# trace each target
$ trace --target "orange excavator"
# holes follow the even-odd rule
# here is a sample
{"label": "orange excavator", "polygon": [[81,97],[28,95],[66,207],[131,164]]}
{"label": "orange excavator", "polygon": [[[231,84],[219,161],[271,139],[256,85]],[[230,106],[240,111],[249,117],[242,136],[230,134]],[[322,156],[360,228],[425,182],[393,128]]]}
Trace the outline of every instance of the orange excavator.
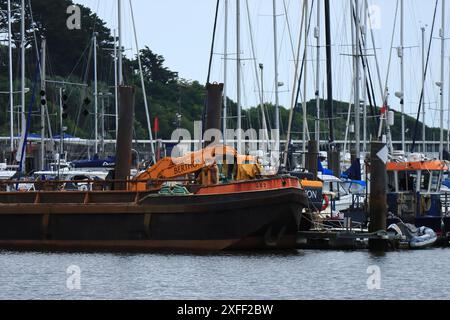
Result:
{"label": "orange excavator", "polygon": [[219,171],[218,164],[222,164],[222,176],[236,181],[251,180],[261,175],[262,168],[255,157],[247,155],[239,155],[236,150],[228,146],[220,145],[215,145],[177,158],[167,157],[162,159],[146,170],[137,175],[129,185],[129,189],[133,191],[138,191],[155,190],[160,189],[163,183],[169,181],[184,181],[195,181],[200,184],[205,186],[218,184],[219,180]]}

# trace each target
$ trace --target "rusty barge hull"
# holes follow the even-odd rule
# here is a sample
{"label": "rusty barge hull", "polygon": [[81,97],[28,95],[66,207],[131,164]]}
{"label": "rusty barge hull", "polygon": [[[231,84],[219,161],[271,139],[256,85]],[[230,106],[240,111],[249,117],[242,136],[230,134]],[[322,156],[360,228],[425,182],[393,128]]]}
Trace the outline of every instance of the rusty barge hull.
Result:
{"label": "rusty barge hull", "polygon": [[147,192],[104,192],[50,192],[0,193],[0,249],[20,250],[133,251],[173,250],[235,250],[258,249],[294,249],[303,208],[307,206],[307,199],[303,191],[297,188],[285,188],[274,190],[206,195],[176,195],[164,196],[151,194]]}

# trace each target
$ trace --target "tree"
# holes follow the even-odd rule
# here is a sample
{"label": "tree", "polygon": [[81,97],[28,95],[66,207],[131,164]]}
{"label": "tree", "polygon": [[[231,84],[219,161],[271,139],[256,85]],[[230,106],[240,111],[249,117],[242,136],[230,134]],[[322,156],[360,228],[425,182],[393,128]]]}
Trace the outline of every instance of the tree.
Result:
{"label": "tree", "polygon": [[153,53],[147,45],[144,49],[140,50],[140,53],[143,71],[145,77],[152,82],[158,82],[164,84],[175,83],[178,79],[178,73],[170,71],[164,64],[165,60],[163,56],[159,55]]}
{"label": "tree", "polygon": [[[113,40],[110,30],[106,27],[106,23],[88,8],[78,4],[81,10],[81,29],[69,30],[66,24],[68,16],[67,8],[75,3],[71,0],[31,0],[31,2],[26,1],[26,46],[29,52],[34,44],[34,38],[35,34],[39,44],[42,37],[46,38],[52,65],[52,70],[55,74],[66,75],[70,74],[82,56],[90,52],[86,50],[90,43],[94,32],[96,32],[99,45],[102,48],[113,48]],[[12,29],[14,48],[20,48],[21,36],[21,32],[20,19],[21,15],[20,8],[20,1],[12,1]],[[8,23],[6,13],[4,12],[0,21],[0,33],[7,33]],[[98,55],[102,55],[101,60],[107,58],[111,59],[111,52],[100,50]],[[6,10],[6,1],[2,1],[0,8]],[[81,67],[75,75],[82,76]]]}

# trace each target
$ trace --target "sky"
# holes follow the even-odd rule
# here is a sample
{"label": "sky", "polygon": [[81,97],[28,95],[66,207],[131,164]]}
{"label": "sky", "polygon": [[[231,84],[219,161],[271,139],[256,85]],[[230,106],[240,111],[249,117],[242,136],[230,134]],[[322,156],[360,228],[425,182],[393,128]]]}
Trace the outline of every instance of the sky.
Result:
{"label": "sky", "polygon": [[[164,56],[168,67],[185,79],[206,82],[216,2],[212,0],[131,0],[135,16],[139,47],[148,46],[155,52]],[[273,13],[272,0],[241,0],[241,48],[243,89],[242,100],[244,108],[258,104],[257,83],[255,72],[255,63],[264,65],[264,101],[275,102],[275,79]],[[396,9],[398,0],[369,0],[376,52],[379,63],[382,88],[387,81],[390,94],[390,106],[399,111],[399,101],[394,93],[400,91],[400,62],[396,48],[400,46],[400,8]],[[421,88],[421,27],[426,27],[426,49],[430,36],[435,0],[404,0],[405,34],[405,112],[416,117]],[[276,0],[279,79],[284,85],[280,88],[280,104],[287,107],[291,105],[294,83],[295,57],[299,40],[303,0]],[[349,0],[333,0],[331,4],[334,98],[352,102],[352,83],[353,71],[351,50],[350,4]],[[439,126],[439,89],[436,84],[440,79],[441,63],[440,59],[441,43],[438,38],[442,20],[441,0],[439,1],[430,57],[430,71],[426,86],[425,100],[427,125]],[[236,101],[236,0],[229,0],[228,29],[228,40],[227,95]],[[224,0],[221,0],[211,77],[211,81],[224,82],[224,23],[225,19]],[[75,2],[88,6],[107,22],[111,29],[117,29],[117,0],[79,0]],[[321,4],[320,25],[320,96],[326,95],[325,43],[323,11],[323,1],[314,1],[312,27],[317,25],[317,3]],[[308,46],[307,99],[314,99],[316,70],[316,40],[311,29]],[[127,55],[135,54],[135,50],[129,1],[123,0],[123,37]],[[445,125],[449,118],[449,51],[446,43],[444,75]],[[375,57],[371,38],[369,38],[368,58],[374,81],[378,104],[381,99],[381,90],[376,71]],[[450,26],[446,21],[446,37],[450,38]],[[450,5],[446,6],[446,14],[450,15]],[[252,53],[252,37],[256,53]],[[249,32],[249,20],[252,26],[252,33]],[[314,0],[309,0],[310,10]],[[364,1],[358,0],[362,7]],[[388,64],[390,72],[387,79]]]}

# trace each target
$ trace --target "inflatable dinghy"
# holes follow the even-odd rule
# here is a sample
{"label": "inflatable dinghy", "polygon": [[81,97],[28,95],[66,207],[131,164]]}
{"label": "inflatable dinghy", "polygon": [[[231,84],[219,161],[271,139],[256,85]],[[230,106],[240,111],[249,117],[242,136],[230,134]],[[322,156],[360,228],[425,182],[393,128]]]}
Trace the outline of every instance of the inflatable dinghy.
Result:
{"label": "inflatable dinghy", "polygon": [[410,248],[416,249],[429,247],[433,245],[437,240],[437,234],[430,228],[424,226],[417,228],[413,225],[409,224],[400,223],[389,226],[388,231],[394,232],[399,235],[405,236],[409,244]]}

